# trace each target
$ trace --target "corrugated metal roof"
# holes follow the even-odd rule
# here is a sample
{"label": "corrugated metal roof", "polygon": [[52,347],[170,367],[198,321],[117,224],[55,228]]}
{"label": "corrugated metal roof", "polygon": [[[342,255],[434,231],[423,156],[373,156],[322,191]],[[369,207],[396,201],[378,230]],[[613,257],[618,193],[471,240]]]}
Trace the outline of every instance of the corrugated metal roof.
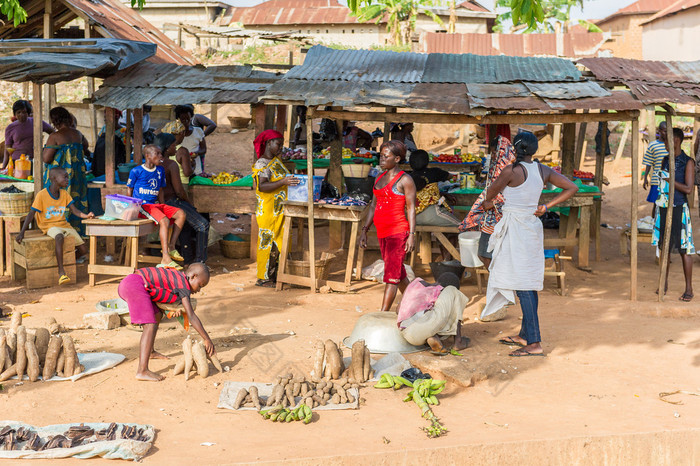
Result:
{"label": "corrugated metal roof", "polygon": [[462,83],[448,84],[418,83],[414,88],[406,101],[406,105],[412,108],[429,110],[447,113],[462,114],[470,114],[470,109],[467,97],[467,87]]}
{"label": "corrugated metal roof", "polygon": [[498,97],[503,98],[528,96],[532,94],[524,84],[520,83],[493,84],[489,83],[484,84],[470,83],[467,85],[468,93],[476,98],[485,99]]}
{"label": "corrugated metal roof", "polygon": [[652,83],[644,81],[628,81],[626,84],[637,98],[646,104],[651,104],[671,102],[676,103],[692,105],[700,105],[700,99],[697,97],[700,92],[700,85],[696,86],[681,86],[662,83]]}
{"label": "corrugated metal roof", "polygon": [[642,23],[642,25],[650,23],[662,18],[675,14],[700,6],[700,0],[678,0],[667,6],[654,15],[646,21]]}
{"label": "corrugated metal roof", "polygon": [[531,92],[536,95],[543,98],[560,99],[565,99],[570,100],[591,97],[602,97],[609,96],[610,92],[594,82],[590,81],[585,81],[574,83],[524,83]]}
{"label": "corrugated metal roof", "polygon": [[[280,78],[279,74],[254,70],[249,66],[227,66],[206,68],[202,66],[183,66],[171,64],[161,64],[144,63],[120,73],[106,80],[95,94],[95,104],[117,108],[138,108],[145,104],[156,105],[168,105],[184,103],[200,104],[207,103],[255,103],[270,87],[272,83]],[[244,80],[247,82],[238,82],[234,80]],[[223,78],[228,80],[217,80]]]}
{"label": "corrugated metal roof", "polygon": [[469,0],[461,3],[457,5],[457,8],[462,8],[473,11],[484,12],[490,12],[490,10],[473,0]]}
{"label": "corrugated metal roof", "polygon": [[610,21],[620,16],[627,15],[649,15],[654,14],[674,3],[677,0],[640,0],[618,10],[600,21],[596,22],[596,24],[601,25]]}
{"label": "corrugated metal roof", "polygon": [[334,0],[306,0],[302,1],[292,0],[270,0],[251,7],[234,7],[230,9],[231,23],[241,23],[245,25],[288,25],[311,24],[358,24],[358,19],[350,15],[350,11],[348,7],[342,5]]}
{"label": "corrugated metal roof", "polygon": [[[422,36],[423,51],[427,53],[471,53],[481,55],[503,55],[524,57],[529,56],[546,56],[576,58],[596,56],[611,38],[610,33],[588,33],[548,34],[484,34],[474,33],[452,34],[425,32]],[[558,39],[560,43],[560,50],[556,49]]]}
{"label": "corrugated metal roof", "polygon": [[633,96],[629,91],[623,90],[613,90],[610,96],[589,98],[573,100],[561,100],[545,98],[543,99],[549,107],[555,110],[570,110],[587,109],[610,110],[624,111],[629,110],[641,110],[645,106]]}
{"label": "corrugated metal roof", "polygon": [[[198,62],[190,54],[177,45],[154,26],[133,10],[123,5],[117,0],[63,0],[59,2],[53,2],[52,18],[54,22],[54,28],[59,29],[80,16],[88,19],[101,37],[154,43],[158,46],[156,54],[148,60],[153,62],[192,65]],[[43,28],[44,0],[31,0],[20,2],[28,14],[28,21],[15,28],[11,22],[4,23],[0,28],[0,39],[13,39],[43,37]]]}
{"label": "corrugated metal roof", "polygon": [[0,80],[16,82],[28,81],[53,84],[59,82],[72,80],[84,76],[91,76],[105,78],[134,65],[154,55],[157,46],[150,43],[110,39],[50,40],[36,39],[0,40]]}

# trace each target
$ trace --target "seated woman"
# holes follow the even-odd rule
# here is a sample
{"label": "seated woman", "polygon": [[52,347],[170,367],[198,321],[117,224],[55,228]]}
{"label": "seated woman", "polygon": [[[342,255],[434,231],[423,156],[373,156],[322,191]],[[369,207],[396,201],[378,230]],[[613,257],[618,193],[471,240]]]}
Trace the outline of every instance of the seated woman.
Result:
{"label": "seated woman", "polygon": [[[207,258],[207,251],[209,232],[209,221],[197,211],[190,201],[185,187],[182,181],[180,164],[171,158],[176,152],[176,137],[169,133],[160,133],[155,138],[155,143],[161,150],[163,157],[163,166],[166,176],[166,184],[163,189],[165,204],[184,210],[186,214],[186,225],[193,229],[195,233],[195,247],[194,260],[189,260],[191,254],[182,253],[186,263],[193,262],[205,262]],[[179,240],[181,245],[186,234],[184,228]]]}
{"label": "seated woman", "polygon": [[[3,160],[0,170],[5,170],[11,157],[16,161],[24,154],[29,160],[33,160],[34,152],[33,127],[33,118],[31,117],[33,110],[30,102],[26,100],[17,100],[13,105],[13,114],[16,119],[5,128],[5,148]],[[54,128],[46,122],[42,122],[42,126],[43,132],[50,134],[54,132]]]}
{"label": "seated woman", "polygon": [[180,105],[175,108],[175,116],[182,125],[182,131],[175,135],[180,146],[186,148],[195,163],[194,174],[201,174],[203,171],[202,156],[206,153],[207,149],[204,131],[199,127],[193,125],[193,112],[190,106],[184,105]]}
{"label": "seated woman", "polygon": [[454,335],[453,350],[460,350],[466,348],[470,340],[461,333],[462,314],[468,302],[468,298],[459,291],[460,281],[454,273],[443,273],[435,284],[431,284],[419,278],[411,282],[404,292],[398,313],[397,322],[403,336],[411,344],[419,346],[427,343],[433,351],[440,353],[449,353],[442,340]]}
{"label": "seated woman", "polygon": [[[71,114],[63,107],[56,107],[51,109],[49,113],[50,119],[57,131],[50,135],[43,150],[42,156],[44,164],[43,171],[43,186],[49,188],[52,182],[49,176],[51,168],[58,167],[62,168],[67,172],[69,181],[66,189],[71,196],[78,210],[87,213],[87,190],[86,167],[83,155],[83,135],[72,127],[73,121]],[[75,230],[84,236],[84,227],[78,217],[71,214],[68,220]]]}

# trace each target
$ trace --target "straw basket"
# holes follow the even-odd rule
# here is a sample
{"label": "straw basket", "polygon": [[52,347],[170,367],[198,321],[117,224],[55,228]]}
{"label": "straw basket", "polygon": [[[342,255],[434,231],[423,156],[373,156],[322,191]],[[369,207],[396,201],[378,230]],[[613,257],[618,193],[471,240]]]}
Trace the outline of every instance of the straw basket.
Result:
{"label": "straw basket", "polygon": [[0,193],[0,215],[20,215],[27,214],[30,210],[32,204],[34,192],[25,192],[23,193]]}
{"label": "straw basket", "polygon": [[[289,258],[287,262],[290,274],[303,277],[310,277],[310,264],[308,251],[304,251],[303,253],[298,252],[290,253]],[[315,261],[316,275],[317,279],[324,280],[328,278],[331,262],[336,257],[335,254],[325,252],[321,253],[321,258]]]}
{"label": "straw basket", "polygon": [[371,168],[369,164],[354,164],[343,164],[342,167],[343,174],[345,177],[362,178],[366,178],[369,174]]}
{"label": "straw basket", "polygon": [[229,116],[228,118],[232,129],[242,129],[247,128],[249,124],[251,119],[250,118],[242,117],[235,117]]}
{"label": "straw basket", "polygon": [[222,254],[226,257],[232,259],[244,259],[250,257],[250,235],[246,235],[240,234],[239,236],[245,240],[243,241],[235,241],[221,240],[219,242]]}

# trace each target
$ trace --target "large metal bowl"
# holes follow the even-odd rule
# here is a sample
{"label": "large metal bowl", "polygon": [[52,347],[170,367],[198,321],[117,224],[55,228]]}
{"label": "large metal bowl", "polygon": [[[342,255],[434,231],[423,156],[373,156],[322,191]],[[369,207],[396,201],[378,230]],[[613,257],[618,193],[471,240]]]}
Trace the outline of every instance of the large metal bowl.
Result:
{"label": "large metal bowl", "polygon": [[402,335],[397,325],[397,315],[392,312],[378,312],[363,315],[357,321],[351,335],[344,339],[343,343],[346,347],[351,348],[353,343],[358,340],[363,339],[370,352],[381,354],[396,352],[403,353],[411,353],[423,351],[429,348],[425,345],[421,346],[415,346],[406,341]]}

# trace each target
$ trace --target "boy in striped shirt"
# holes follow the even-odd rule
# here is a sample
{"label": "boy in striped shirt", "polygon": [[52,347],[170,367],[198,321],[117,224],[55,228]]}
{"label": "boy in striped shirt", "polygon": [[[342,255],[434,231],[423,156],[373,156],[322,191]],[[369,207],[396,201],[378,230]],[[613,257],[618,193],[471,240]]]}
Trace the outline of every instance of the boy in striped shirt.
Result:
{"label": "boy in striped shirt", "polygon": [[[658,189],[659,181],[658,172],[661,168],[663,159],[668,156],[668,152],[666,148],[666,124],[663,120],[659,125],[658,129],[659,133],[658,138],[654,141],[650,143],[643,157],[643,164],[645,168],[643,187],[645,190],[650,186],[649,194],[647,197],[647,202],[651,202],[653,206],[652,212],[652,216],[655,216],[656,202],[659,193]],[[651,183],[648,178],[651,171]]]}
{"label": "boy in striped shirt", "polygon": [[[210,276],[208,267],[199,261],[190,265],[185,273],[171,268],[152,267],[139,269],[134,273],[127,276],[121,281],[118,290],[119,296],[127,302],[131,323],[144,326],[140,342],[139,362],[136,376],[137,380],[154,381],[162,381],[164,377],[149,370],[148,364],[151,358],[168,359],[163,355],[154,351],[154,342],[159,323],[162,318],[162,312],[155,303],[165,303],[170,304],[181,303],[186,313],[184,324],[187,330],[189,321],[202,337],[208,355],[215,355],[215,349],[213,343],[193,309],[190,300],[190,295],[198,292],[208,284]],[[181,313],[175,312],[172,316],[179,317]]]}

